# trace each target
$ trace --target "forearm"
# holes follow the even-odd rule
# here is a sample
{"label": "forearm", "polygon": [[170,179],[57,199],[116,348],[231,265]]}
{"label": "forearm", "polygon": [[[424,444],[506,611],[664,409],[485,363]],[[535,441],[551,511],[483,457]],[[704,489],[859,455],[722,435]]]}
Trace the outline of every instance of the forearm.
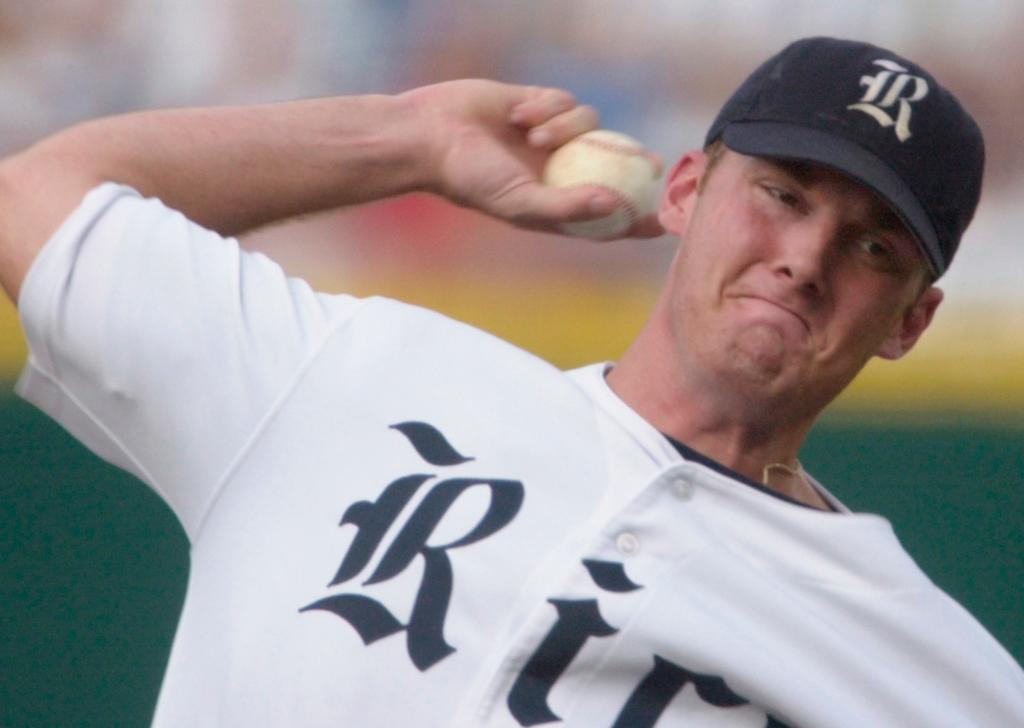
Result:
{"label": "forearm", "polygon": [[260,106],[162,110],[121,115],[82,123],[51,137],[0,164],[0,270],[4,287],[14,299],[35,252],[91,188],[106,180],[131,185],[147,196],[155,196],[203,225],[228,235],[292,216],[398,194],[425,186],[429,161],[410,102],[402,96],[361,96],[310,100]]}
{"label": "forearm", "polygon": [[104,180],[132,185],[144,195],[157,197],[201,224],[225,234],[235,234],[265,223],[301,214],[403,193],[425,184],[423,149],[417,149],[416,128],[409,105],[398,96],[361,96],[310,100],[259,106],[148,111],[96,120],[73,127],[25,152],[26,160],[65,178],[80,179],[81,192]]}

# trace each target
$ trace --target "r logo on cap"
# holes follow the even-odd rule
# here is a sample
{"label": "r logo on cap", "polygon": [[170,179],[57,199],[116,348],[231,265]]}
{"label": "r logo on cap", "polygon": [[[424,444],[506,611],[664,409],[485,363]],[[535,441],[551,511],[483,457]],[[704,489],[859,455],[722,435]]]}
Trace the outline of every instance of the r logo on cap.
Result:
{"label": "r logo on cap", "polygon": [[[928,82],[922,77],[909,74],[908,69],[890,60],[880,58],[873,63],[885,69],[872,76],[861,76],[860,85],[868,87],[860,102],[846,107],[850,109],[859,110],[869,114],[884,127],[895,126],[896,136],[902,143],[912,136],[909,127],[911,112],[911,103],[921,100],[929,93]],[[897,117],[893,119],[885,110],[898,103]],[[914,82],[912,92],[906,93],[912,80]],[[881,100],[877,100],[889,86]]]}

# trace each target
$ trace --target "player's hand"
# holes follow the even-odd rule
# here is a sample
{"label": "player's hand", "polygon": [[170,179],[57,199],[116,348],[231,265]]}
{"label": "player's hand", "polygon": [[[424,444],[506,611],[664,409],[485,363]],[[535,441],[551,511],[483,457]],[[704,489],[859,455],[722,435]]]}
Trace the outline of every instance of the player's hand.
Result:
{"label": "player's hand", "polygon": [[[551,151],[580,134],[598,127],[598,115],[592,107],[578,104],[571,94],[560,89],[511,85],[482,80],[461,80],[424,87],[404,94],[422,120],[427,154],[427,188],[463,206],[471,207],[528,229],[555,231],[560,223],[595,219],[610,213],[617,205],[615,197],[598,187],[560,189],[544,186],[539,179]],[[625,235],[631,237],[656,237],[664,232],[654,215],[640,221]]]}

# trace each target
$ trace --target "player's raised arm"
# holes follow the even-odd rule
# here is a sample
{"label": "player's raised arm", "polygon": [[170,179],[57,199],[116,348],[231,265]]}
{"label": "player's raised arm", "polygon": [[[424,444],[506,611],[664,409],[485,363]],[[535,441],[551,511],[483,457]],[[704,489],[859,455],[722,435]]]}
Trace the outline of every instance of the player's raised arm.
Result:
{"label": "player's raised arm", "polygon": [[[564,91],[470,80],[444,83],[393,96],[336,97],[259,106],[148,111],[105,118],[73,126],[0,163],[0,283],[15,301],[22,281],[38,250],[89,189],[106,180],[127,184],[178,209],[196,221],[223,234],[235,234],[279,219],[417,190],[431,191],[527,228],[553,229],[560,223],[606,215],[616,202],[598,189],[557,190],[539,185],[540,171],[551,149],[597,125],[596,114]],[[659,232],[641,228],[632,232],[642,235]]]}

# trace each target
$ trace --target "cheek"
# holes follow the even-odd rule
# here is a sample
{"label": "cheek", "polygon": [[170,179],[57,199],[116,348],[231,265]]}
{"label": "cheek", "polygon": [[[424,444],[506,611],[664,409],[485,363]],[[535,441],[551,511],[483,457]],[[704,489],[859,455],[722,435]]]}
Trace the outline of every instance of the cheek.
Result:
{"label": "cheek", "polygon": [[902,308],[894,307],[894,301],[900,300],[899,293],[893,290],[891,286],[865,285],[844,290],[837,296],[835,312],[836,345],[845,345],[859,352],[865,359],[871,357],[899,324],[902,319]]}
{"label": "cheek", "polygon": [[763,209],[754,204],[734,205],[728,210],[723,210],[720,216],[721,224],[719,237],[717,244],[723,264],[736,273],[758,263],[770,262],[774,253],[774,242],[780,239],[784,231],[780,229],[779,222],[766,214]]}
{"label": "cheek", "polygon": [[701,271],[703,276],[717,279],[722,285],[743,270],[764,257],[766,242],[771,238],[771,232],[762,216],[745,206],[720,204],[716,206],[703,206],[695,217],[682,242],[682,250],[688,266]]}

